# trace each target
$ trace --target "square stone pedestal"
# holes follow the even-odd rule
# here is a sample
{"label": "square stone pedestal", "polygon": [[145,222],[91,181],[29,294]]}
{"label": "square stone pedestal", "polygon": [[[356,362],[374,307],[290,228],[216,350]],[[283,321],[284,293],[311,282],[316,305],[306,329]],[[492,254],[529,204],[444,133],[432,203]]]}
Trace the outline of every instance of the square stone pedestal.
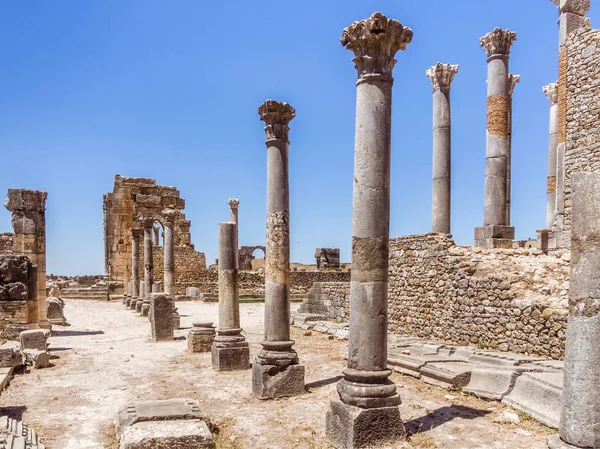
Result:
{"label": "square stone pedestal", "polygon": [[213,369],[220,371],[243,370],[251,368],[249,359],[250,355],[248,342],[239,342],[238,346],[230,347],[217,347],[215,343],[212,346],[212,363]]}
{"label": "square stone pedestal", "polygon": [[144,300],[138,300],[135,305],[135,310],[137,313],[141,313],[142,312],[142,308],[144,303]]}
{"label": "square stone pedestal", "polygon": [[275,365],[261,365],[254,360],[252,367],[252,382],[253,394],[260,399],[267,399],[290,396],[305,393],[305,367],[298,364],[283,367]]}
{"label": "square stone pedestal", "polygon": [[213,343],[216,333],[215,329],[212,322],[205,322],[203,323],[193,323],[193,327],[188,333],[187,337],[188,345],[188,350],[195,353],[211,352]]}
{"label": "square stone pedestal", "polygon": [[510,226],[488,225],[489,226],[477,227],[475,228],[474,237],[474,246],[476,247],[489,249],[498,248],[512,248],[515,231],[514,227]]}
{"label": "square stone pedestal", "polygon": [[341,400],[332,400],[326,415],[326,436],[330,443],[338,449],[369,448],[388,448],[395,447],[406,438],[406,431],[400,416],[399,406],[365,409],[344,404]]}

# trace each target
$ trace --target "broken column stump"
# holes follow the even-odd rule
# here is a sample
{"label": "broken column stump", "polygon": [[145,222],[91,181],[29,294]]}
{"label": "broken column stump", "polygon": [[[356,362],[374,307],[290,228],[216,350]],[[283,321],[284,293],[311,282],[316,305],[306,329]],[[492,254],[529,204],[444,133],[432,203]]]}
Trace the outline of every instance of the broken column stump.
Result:
{"label": "broken column stump", "polygon": [[192,352],[198,353],[211,352],[212,346],[216,332],[212,322],[197,322],[193,324],[193,328],[189,331],[187,339],[188,341],[188,349]]}

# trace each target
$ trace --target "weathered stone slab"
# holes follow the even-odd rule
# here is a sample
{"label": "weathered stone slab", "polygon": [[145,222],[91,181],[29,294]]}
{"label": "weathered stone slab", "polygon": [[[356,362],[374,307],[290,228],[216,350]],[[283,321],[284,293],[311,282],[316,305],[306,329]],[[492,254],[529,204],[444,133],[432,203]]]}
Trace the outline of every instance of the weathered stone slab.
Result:
{"label": "weathered stone slab", "polygon": [[469,393],[482,398],[497,400],[501,400],[504,396],[510,392],[517,378],[523,371],[516,368],[504,367],[489,367],[477,367],[472,370],[469,384],[462,391]]}
{"label": "weathered stone slab", "polygon": [[173,308],[171,300],[166,295],[160,294],[155,295],[151,295],[150,302],[150,309],[149,314],[151,323],[152,339],[154,341],[160,341],[173,340],[174,336],[173,323]]}
{"label": "weathered stone slab", "polygon": [[528,363],[536,362],[545,360],[543,357],[539,357],[517,354],[494,351],[480,351],[476,352],[468,358],[468,362],[491,366],[516,366]]}
{"label": "weathered stone slab", "polygon": [[120,449],[156,449],[160,448],[179,449],[200,449],[207,448],[211,449],[215,447],[212,435],[206,423],[201,420],[174,420],[170,421],[154,421],[140,422],[124,429],[120,442]]}
{"label": "weathered stone slab", "polygon": [[50,331],[45,329],[33,329],[31,330],[27,330],[20,333],[20,342],[22,350],[29,349],[36,349],[42,351],[47,351],[47,340],[50,334]]}
{"label": "weathered stone slab", "polygon": [[175,398],[177,399],[146,401],[131,403],[119,409],[115,418],[115,429],[117,437],[120,439],[124,429],[137,423],[152,421],[194,420],[203,420],[207,419],[205,413],[201,410],[198,402],[194,400],[186,398]]}
{"label": "weathered stone slab", "polygon": [[561,440],[559,434],[553,434],[548,437],[547,441],[548,447],[550,449],[581,449],[581,448],[571,445]]}
{"label": "weathered stone slab", "polygon": [[250,368],[250,355],[249,346],[247,341],[243,341],[236,344],[227,343],[227,346],[221,347],[216,343],[212,345],[212,365],[215,370],[220,371],[242,370]]}
{"label": "weathered stone slab", "polygon": [[187,287],[186,290],[186,296],[191,297],[195,297],[199,296],[200,292],[198,288],[196,287]]}
{"label": "weathered stone slab", "polygon": [[14,343],[8,342],[0,346],[0,368],[10,368],[21,365],[23,364],[22,357],[19,347]]}
{"label": "weathered stone slab", "polygon": [[436,354],[429,355],[413,354],[409,355],[396,352],[388,355],[388,365],[393,366],[395,371],[417,378],[421,378],[421,370],[426,364],[436,362],[454,362],[454,360],[448,357],[440,356]]}
{"label": "weathered stone slab", "polygon": [[8,385],[9,384],[13,374],[13,368],[11,367],[6,367],[4,368],[0,368],[0,391],[4,390]]}
{"label": "weathered stone slab", "polygon": [[427,383],[439,386],[446,389],[458,389],[463,388],[469,383],[472,370],[477,366],[467,362],[463,362],[451,361],[453,362],[429,363],[421,368],[421,378]]}
{"label": "weathered stone slab", "polygon": [[550,427],[557,428],[560,420],[560,405],[563,376],[562,372],[549,372],[545,373],[524,373],[516,379],[514,387],[510,394],[503,398],[502,403],[513,407],[529,414],[543,423]]}

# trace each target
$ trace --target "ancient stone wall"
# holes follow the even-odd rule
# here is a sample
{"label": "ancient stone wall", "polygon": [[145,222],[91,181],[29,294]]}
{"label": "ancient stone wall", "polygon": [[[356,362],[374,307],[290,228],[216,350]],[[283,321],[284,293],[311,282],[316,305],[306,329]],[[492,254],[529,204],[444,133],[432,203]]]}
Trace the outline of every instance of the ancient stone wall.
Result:
{"label": "ancient stone wall", "polygon": [[332,320],[342,320],[347,321],[349,317],[350,291],[350,282],[316,282],[310,289],[305,299],[297,312],[302,313],[313,313],[322,315]]}
{"label": "ancient stone wall", "polygon": [[[175,245],[194,249],[191,243],[190,221],[186,219],[182,211],[185,206],[185,201],[180,196],[180,192],[174,187],[157,185],[155,179],[122,177],[119,175],[115,175],[113,192],[104,195],[104,204],[105,272],[110,276],[110,280],[124,282],[125,273],[131,273],[131,237],[130,230],[134,225],[134,218],[141,212],[160,214],[164,209],[171,209],[177,211],[174,227]],[[201,256],[194,256],[193,262],[200,262]],[[197,268],[202,269],[206,267],[205,263]]]}
{"label": "ancient stone wall", "polygon": [[489,250],[457,246],[444,234],[425,234],[390,239],[389,326],[390,332],[461,344],[473,344],[480,347],[559,358],[563,356],[567,314],[567,303],[569,268],[569,252],[545,255],[540,251],[523,249]]}
{"label": "ancient stone wall", "polygon": [[566,144],[564,165],[565,169],[564,230],[569,231],[571,227],[571,201],[572,173],[580,171],[596,172],[600,171],[600,63],[600,30],[584,28],[573,32],[569,36],[567,42],[567,77]]}
{"label": "ancient stone wall", "polygon": [[[177,295],[184,295],[187,287],[203,285],[207,278],[206,261],[204,253],[197,252],[191,246],[176,246],[174,250],[175,254],[175,286]],[[154,275],[154,282],[164,282],[164,248],[161,246],[153,246],[153,253]],[[144,278],[143,262],[140,265],[140,279]],[[143,259],[143,245],[140,252],[141,261]]]}

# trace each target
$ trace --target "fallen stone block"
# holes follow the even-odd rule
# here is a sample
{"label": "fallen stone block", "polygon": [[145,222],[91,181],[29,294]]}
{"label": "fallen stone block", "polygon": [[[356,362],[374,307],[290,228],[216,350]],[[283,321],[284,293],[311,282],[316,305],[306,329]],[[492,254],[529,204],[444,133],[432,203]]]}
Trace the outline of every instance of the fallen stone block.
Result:
{"label": "fallen stone block", "polygon": [[5,368],[18,366],[23,364],[23,360],[22,355],[20,349],[16,344],[17,343],[8,342],[0,346],[0,368]]}
{"label": "fallen stone block", "polygon": [[13,372],[14,367],[7,367],[3,368],[0,368],[0,391],[4,390],[9,384],[12,378]]}
{"label": "fallen stone block", "polygon": [[212,435],[206,423],[201,420],[173,420],[171,421],[154,421],[140,422],[126,428],[124,431],[120,440],[120,449],[146,449],[161,448],[184,449],[201,449],[206,448],[211,449],[215,447]]}
{"label": "fallen stone block", "polygon": [[524,373],[516,379],[513,390],[506,396],[502,399],[502,403],[529,414],[549,427],[558,428],[560,417],[560,404],[563,380],[563,372],[545,372],[543,373]]}
{"label": "fallen stone block", "polygon": [[0,446],[4,449],[45,449],[45,445],[41,443],[35,430],[28,426],[24,426],[22,421],[16,420],[3,415],[0,419]]}
{"label": "fallen stone block", "polygon": [[33,329],[31,330],[27,330],[20,333],[20,342],[22,350],[29,349],[34,349],[42,351],[47,351],[47,340],[50,334],[50,331],[46,329]]}
{"label": "fallen stone block", "polygon": [[26,365],[32,368],[36,369],[45,368],[50,366],[50,354],[46,351],[42,351],[34,349],[26,349],[22,351],[23,353],[23,358]]}
{"label": "fallen stone block", "polygon": [[422,379],[427,383],[439,386],[446,389],[459,389],[463,388],[469,383],[472,370],[477,366],[470,363],[451,361],[452,362],[433,363],[429,363],[420,369]]}
{"label": "fallen stone block", "polygon": [[186,398],[177,398],[175,399],[163,400],[143,401],[126,405],[119,409],[115,418],[115,429],[117,438],[121,439],[123,433],[126,428],[138,423],[153,421],[158,421],[199,420],[208,421],[205,413],[201,410],[198,402],[194,400]]}

